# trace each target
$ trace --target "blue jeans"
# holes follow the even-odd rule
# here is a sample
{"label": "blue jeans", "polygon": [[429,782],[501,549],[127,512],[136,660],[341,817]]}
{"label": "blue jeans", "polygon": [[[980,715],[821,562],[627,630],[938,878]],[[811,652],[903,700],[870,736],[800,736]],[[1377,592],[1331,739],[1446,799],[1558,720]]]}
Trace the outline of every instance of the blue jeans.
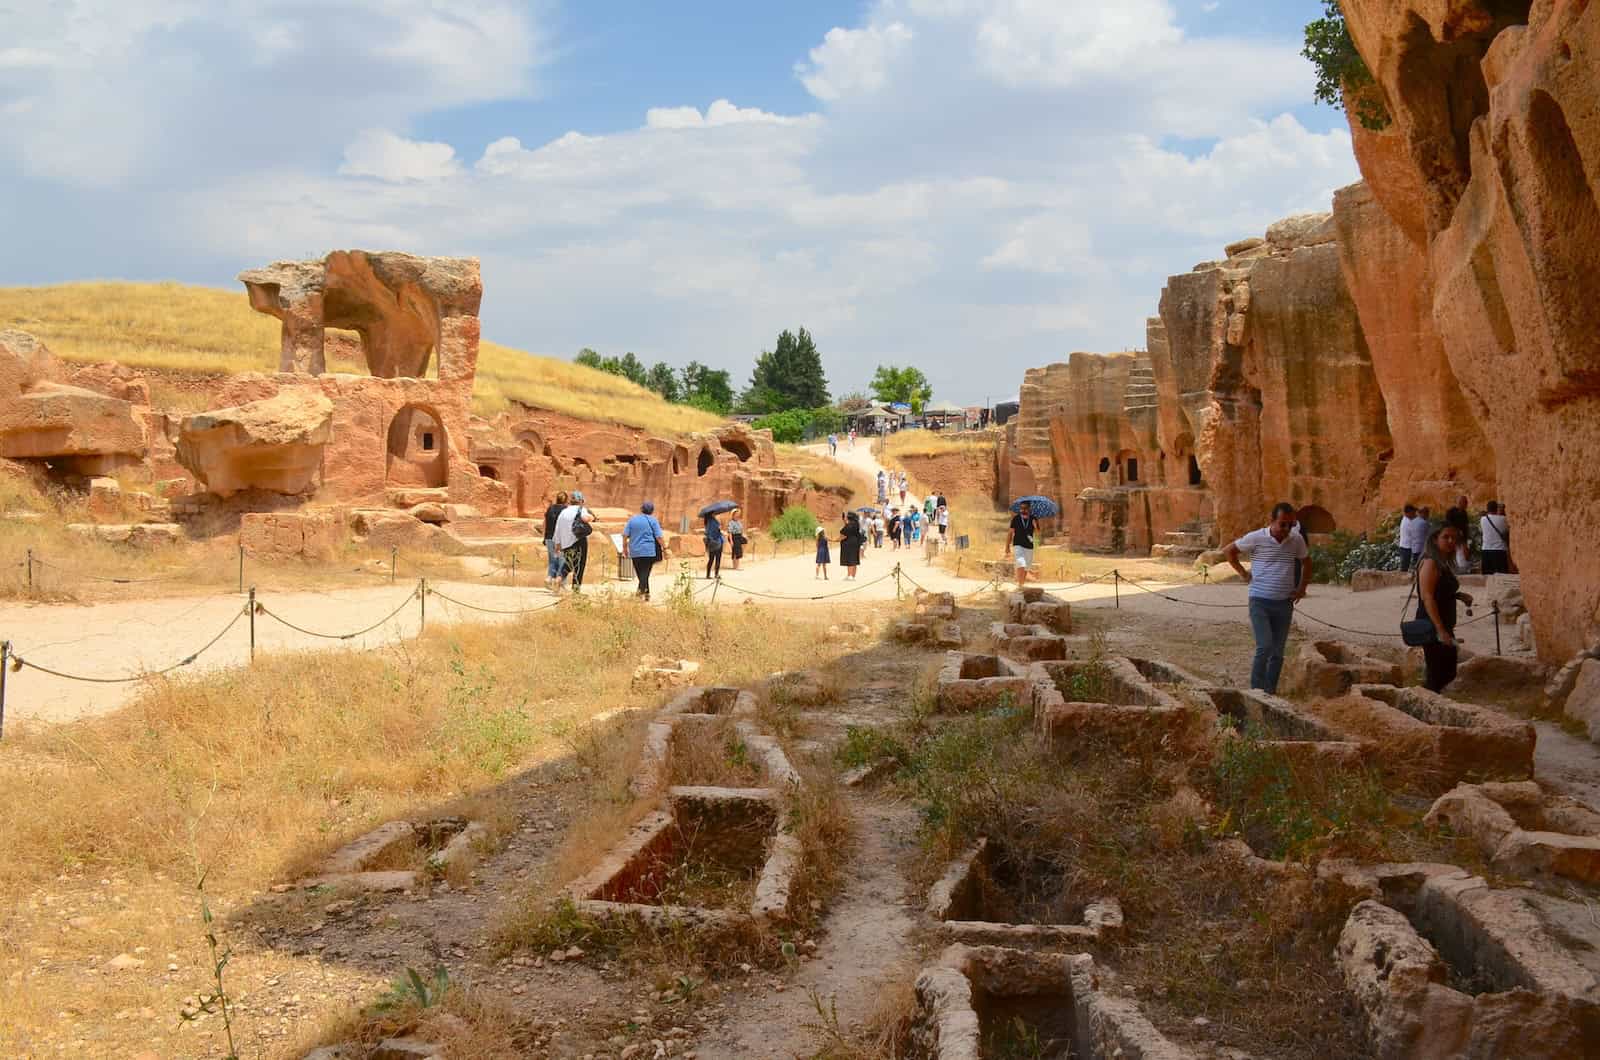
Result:
{"label": "blue jeans", "polygon": [[1251,674],[1251,688],[1275,694],[1284,659],[1285,647],[1292,623],[1293,605],[1292,600],[1272,600],[1256,597],[1249,597],[1249,614],[1256,647]]}
{"label": "blue jeans", "polygon": [[1413,551],[1408,548],[1402,547],[1398,549],[1401,565],[1400,570],[1407,573],[1411,568],[1413,557]]}
{"label": "blue jeans", "polygon": [[546,539],[544,543],[547,550],[547,577],[553,579],[561,577],[564,571],[564,563],[562,551],[556,548],[552,539]]}

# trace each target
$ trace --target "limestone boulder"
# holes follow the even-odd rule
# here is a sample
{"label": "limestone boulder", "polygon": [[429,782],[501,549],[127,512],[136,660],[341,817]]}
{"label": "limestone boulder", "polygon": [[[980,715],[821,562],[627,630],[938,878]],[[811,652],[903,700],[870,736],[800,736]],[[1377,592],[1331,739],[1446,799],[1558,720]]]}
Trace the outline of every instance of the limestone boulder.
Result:
{"label": "limestone boulder", "polygon": [[1475,697],[1504,695],[1517,696],[1535,694],[1541,691],[1550,672],[1537,658],[1526,656],[1487,655],[1475,656],[1460,666],[1456,678],[1448,688],[1452,694],[1474,701]]}
{"label": "limestone boulder", "polygon": [[41,382],[57,380],[59,369],[57,361],[44,344],[29,333],[16,330],[0,330],[0,399],[15,398]]}
{"label": "limestone boulder", "polygon": [[130,402],[59,383],[39,380],[25,393],[0,401],[0,457],[37,459],[74,458],[75,469],[84,474],[104,473],[139,459],[146,450],[145,431]]}
{"label": "limestone boulder", "polygon": [[1572,689],[1565,699],[1564,711],[1567,716],[1584,724],[1592,741],[1600,742],[1600,659],[1589,658],[1584,660],[1578,668]]}
{"label": "limestone boulder", "polygon": [[332,436],[333,403],[318,391],[288,388],[274,396],[235,407],[212,410],[185,417],[180,426],[176,459],[212,492],[224,497],[252,488],[293,495],[310,492],[320,484],[324,449]]}

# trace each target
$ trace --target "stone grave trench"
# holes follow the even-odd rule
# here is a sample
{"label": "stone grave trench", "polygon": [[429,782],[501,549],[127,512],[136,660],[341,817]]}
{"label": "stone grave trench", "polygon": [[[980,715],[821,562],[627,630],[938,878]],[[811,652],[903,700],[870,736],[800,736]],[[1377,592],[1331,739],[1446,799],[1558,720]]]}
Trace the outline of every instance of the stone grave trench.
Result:
{"label": "stone grave trench", "polygon": [[[577,804],[567,763],[524,778],[531,808],[508,830],[455,816],[392,823],[338,851],[304,889],[273,896],[315,920],[316,931],[288,927],[277,909],[264,940],[367,967],[445,964],[453,980],[515,1012],[525,1055],[575,1058],[861,1056],[1243,1057],[1247,1055],[1210,1019],[1145,992],[1120,895],[1073,886],[1057,865],[1019,865],[1000,841],[982,837],[930,874],[917,840],[917,803],[893,753],[843,763],[837,751],[861,732],[997,712],[1023,712],[1041,752],[1071,758],[1082,747],[1171,746],[1228,718],[1224,741],[1246,727],[1292,762],[1346,769],[1386,765],[1384,741],[1398,725],[1433,758],[1412,791],[1441,795],[1428,820],[1462,836],[1483,861],[1304,865],[1274,861],[1237,840],[1221,843],[1248,877],[1346,895],[1345,919],[1324,959],[1373,1055],[1591,1055],[1600,1045],[1600,925],[1586,912],[1600,896],[1600,814],[1530,781],[1532,738],[1500,713],[1373,683],[1373,660],[1315,649],[1322,665],[1349,665],[1352,674],[1315,676],[1347,702],[1338,711],[1214,684],[1152,654],[1108,656],[1102,639],[1073,630],[1070,607],[1034,590],[1005,598],[1003,617],[920,592],[880,642],[855,653],[835,672],[779,675],[756,689],[686,688],[647,721],[628,792],[657,805],[561,890],[587,921],[620,921],[645,934],[754,929],[784,940],[782,961],[691,964],[675,982],[641,950],[600,946],[496,947],[488,931],[556,861],[557,841]],[[790,887],[804,856],[784,822],[805,777],[836,775],[855,834],[832,892],[794,908]],[[429,1055],[421,1037],[402,1055],[364,1045],[326,1056]],[[869,631],[853,626],[838,635],[864,641]]]}

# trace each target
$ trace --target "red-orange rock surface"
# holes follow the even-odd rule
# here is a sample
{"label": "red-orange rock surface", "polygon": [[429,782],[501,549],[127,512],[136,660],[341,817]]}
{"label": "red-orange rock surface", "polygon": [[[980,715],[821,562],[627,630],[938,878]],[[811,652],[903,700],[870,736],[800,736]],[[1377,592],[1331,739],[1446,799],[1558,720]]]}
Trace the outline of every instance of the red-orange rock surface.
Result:
{"label": "red-orange rock surface", "polygon": [[1406,194],[1387,195],[1389,185],[1420,185],[1433,293],[1433,316],[1455,375],[1495,454],[1502,498],[1508,503],[1524,589],[1542,657],[1569,657],[1593,635],[1600,620],[1600,526],[1587,516],[1600,492],[1600,253],[1600,78],[1600,5],[1573,0],[1512,4],[1475,0],[1343,0],[1350,31],[1386,97],[1397,145],[1382,157],[1370,150],[1357,157],[1383,205],[1403,216]]}

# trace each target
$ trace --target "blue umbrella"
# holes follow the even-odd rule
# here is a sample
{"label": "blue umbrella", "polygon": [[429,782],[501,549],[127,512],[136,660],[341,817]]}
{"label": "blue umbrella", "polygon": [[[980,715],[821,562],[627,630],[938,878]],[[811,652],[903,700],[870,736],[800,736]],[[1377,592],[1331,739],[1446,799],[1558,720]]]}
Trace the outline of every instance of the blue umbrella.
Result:
{"label": "blue umbrella", "polygon": [[870,506],[864,506],[857,509],[858,513],[879,514],[880,509]]}
{"label": "blue umbrella", "polygon": [[1060,510],[1054,501],[1049,498],[1039,495],[1032,495],[1019,498],[1011,503],[1010,510],[1018,512],[1022,503],[1026,502],[1030,504],[1032,515],[1039,518],[1050,518],[1060,515]]}
{"label": "blue umbrella", "polygon": [[703,518],[708,516],[726,513],[740,507],[737,503],[731,500],[724,500],[712,503],[700,509],[699,516]]}

